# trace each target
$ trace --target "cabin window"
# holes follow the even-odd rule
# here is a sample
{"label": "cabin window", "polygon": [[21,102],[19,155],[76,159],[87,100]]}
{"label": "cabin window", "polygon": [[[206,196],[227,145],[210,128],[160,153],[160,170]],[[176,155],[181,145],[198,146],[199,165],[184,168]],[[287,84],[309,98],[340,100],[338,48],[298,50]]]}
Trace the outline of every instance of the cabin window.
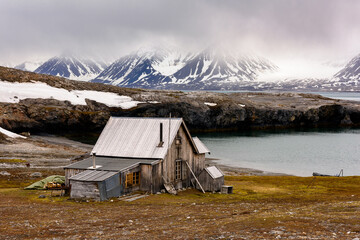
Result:
{"label": "cabin window", "polygon": [[175,178],[176,180],[180,180],[181,179],[181,175],[182,171],[181,172],[182,168],[182,161],[180,160],[176,160],[175,165]]}
{"label": "cabin window", "polygon": [[140,184],[140,172],[132,172],[134,173],[130,173],[126,175],[125,187],[127,188],[129,187],[136,186]]}

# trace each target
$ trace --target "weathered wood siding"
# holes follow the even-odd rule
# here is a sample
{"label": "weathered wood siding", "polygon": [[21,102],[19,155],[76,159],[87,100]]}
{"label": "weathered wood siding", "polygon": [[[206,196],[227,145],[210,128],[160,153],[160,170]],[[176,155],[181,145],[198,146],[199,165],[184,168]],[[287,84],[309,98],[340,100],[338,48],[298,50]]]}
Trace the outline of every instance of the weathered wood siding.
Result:
{"label": "weathered wood siding", "polygon": [[173,183],[176,188],[187,187],[191,186],[191,180],[193,177],[187,166],[185,162],[182,163],[182,180],[175,179],[175,163],[177,159],[180,159],[187,162],[195,174],[196,175],[200,174],[201,170],[204,168],[205,154],[196,154],[194,149],[188,136],[185,132],[184,126],[180,126],[177,136],[181,139],[181,144],[176,146],[176,139],[172,144],[163,164],[164,170],[164,176],[167,176],[167,180]]}
{"label": "weathered wood siding", "polygon": [[[199,181],[201,185],[205,191],[209,191],[213,192],[213,191],[217,192],[221,190],[222,185],[224,185],[224,176],[214,179],[212,178],[206,170],[203,170],[200,174],[198,178]],[[198,189],[200,189],[200,187],[196,183]]]}
{"label": "weathered wood siding", "polygon": [[160,190],[164,188],[163,184],[162,173],[162,166],[159,162],[159,164],[153,165],[152,168],[152,193],[156,193],[162,191]]}
{"label": "weathered wood siding", "polygon": [[70,198],[77,199],[84,199],[82,198],[90,199],[94,199],[100,201],[100,192],[98,188],[98,184],[95,182],[90,182],[74,181],[70,180],[71,188],[70,194]]}
{"label": "weathered wood siding", "polygon": [[81,172],[86,171],[82,169],[65,169],[65,184],[68,188],[70,186],[69,179],[71,177]]}
{"label": "weathered wood siding", "polygon": [[103,195],[101,191],[101,200],[109,199],[110,198],[115,197],[119,197],[120,195],[120,173],[117,174],[107,179],[100,183],[98,183],[99,189],[100,191],[104,189],[105,191],[105,195],[104,193]]}
{"label": "weathered wood siding", "polygon": [[141,165],[140,167],[141,171],[140,178],[140,190],[152,193],[152,166],[150,165]]}

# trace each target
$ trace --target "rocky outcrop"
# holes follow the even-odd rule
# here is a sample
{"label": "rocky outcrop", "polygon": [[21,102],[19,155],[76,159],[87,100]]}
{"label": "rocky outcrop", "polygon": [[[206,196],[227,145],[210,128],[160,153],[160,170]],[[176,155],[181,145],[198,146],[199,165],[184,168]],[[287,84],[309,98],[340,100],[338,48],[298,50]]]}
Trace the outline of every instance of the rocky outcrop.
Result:
{"label": "rocky outcrop", "polygon": [[359,102],[330,99],[317,95],[297,93],[226,93],[204,92],[158,91],[152,90],[130,89],[92,83],[73,81],[46,75],[24,72],[17,70],[0,67],[0,79],[4,81],[19,82],[41,81],[55,87],[59,87],[71,90],[92,90],[117,93],[121,95],[129,96],[137,101],[144,102],[131,109],[114,108],[86,99],[86,105],[73,105],[67,101],[60,101],[52,99],[28,99],[22,100],[18,103],[0,103],[0,126],[15,132],[30,131],[56,132],[63,131],[74,131],[85,132],[101,130],[110,116],[155,117],[168,117],[170,113],[174,117],[182,117],[189,128],[203,131],[235,129],[312,127],[330,126],[334,127],[345,126],[360,126],[360,106]]}
{"label": "rocky outcrop", "polygon": [[101,103],[92,103],[89,99],[89,106],[84,106],[78,105],[74,106],[66,101],[61,101],[50,99],[27,99],[21,101],[17,104],[10,104],[0,103],[0,125],[7,129],[19,132],[20,131],[41,131],[48,132],[71,131],[79,131],[88,130],[90,131],[102,128],[105,124],[110,115],[108,108],[104,109]]}
{"label": "rocky outcrop", "polygon": [[[313,127],[330,126],[337,127],[345,125],[350,126],[360,126],[360,110],[358,105],[348,103],[344,105],[335,102],[315,107],[306,108],[292,107],[280,107],[276,108],[262,105],[258,106],[251,104],[248,106],[240,105],[234,102],[226,101],[215,106],[208,106],[204,104],[198,99],[192,99],[191,103],[187,101],[177,101],[154,104],[149,103],[141,104],[132,109],[126,110],[119,108],[111,108],[99,103],[93,101],[87,100],[87,106],[74,106],[67,102],[63,102],[51,99],[26,99],[17,104],[0,103],[0,126],[13,131],[43,131],[47,132],[70,131],[94,131],[102,129],[111,115],[116,116],[147,117],[167,117],[171,114],[174,117],[183,117],[189,128],[201,131],[235,129]],[[272,96],[274,102],[280,103],[276,95]]]}

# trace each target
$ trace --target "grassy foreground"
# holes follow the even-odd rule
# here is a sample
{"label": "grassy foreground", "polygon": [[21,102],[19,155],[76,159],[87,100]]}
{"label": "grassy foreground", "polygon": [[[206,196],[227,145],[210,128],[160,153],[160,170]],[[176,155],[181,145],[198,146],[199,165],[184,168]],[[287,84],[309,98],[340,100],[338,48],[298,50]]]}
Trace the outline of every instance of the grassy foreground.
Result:
{"label": "grassy foreground", "polygon": [[[360,177],[325,177],[309,178],[284,176],[228,176],[225,183],[234,186],[234,194],[228,195],[208,193],[204,194],[196,190],[192,189],[180,192],[177,196],[166,194],[154,195],[131,202],[120,201],[116,199],[106,202],[75,202],[65,197],[51,196],[49,191],[26,191],[19,188],[25,184],[14,180],[10,183],[5,184],[7,180],[0,178],[0,239],[35,239],[50,239],[54,238],[65,239],[274,239],[278,238],[287,239],[353,239],[360,236]],[[42,194],[47,197],[42,199],[37,197]]]}

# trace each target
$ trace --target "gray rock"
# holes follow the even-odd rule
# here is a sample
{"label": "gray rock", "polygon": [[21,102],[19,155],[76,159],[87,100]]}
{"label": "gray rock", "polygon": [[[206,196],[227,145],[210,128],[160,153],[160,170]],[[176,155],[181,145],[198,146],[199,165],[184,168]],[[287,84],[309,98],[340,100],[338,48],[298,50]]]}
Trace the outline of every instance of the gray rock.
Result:
{"label": "gray rock", "polygon": [[44,195],[39,195],[38,199],[39,198],[46,198],[46,196]]}
{"label": "gray rock", "polygon": [[42,173],[38,172],[34,172],[30,174],[30,177],[42,177]]}
{"label": "gray rock", "polygon": [[5,171],[1,171],[0,174],[0,175],[5,176],[10,176],[11,174],[9,172]]}

